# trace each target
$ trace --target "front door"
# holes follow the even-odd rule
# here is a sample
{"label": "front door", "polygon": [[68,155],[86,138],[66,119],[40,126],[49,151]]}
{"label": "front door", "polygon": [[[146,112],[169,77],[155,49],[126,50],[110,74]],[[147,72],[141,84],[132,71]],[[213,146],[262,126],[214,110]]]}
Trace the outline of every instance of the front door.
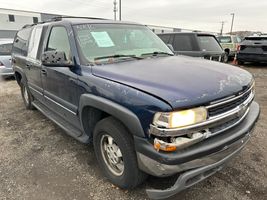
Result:
{"label": "front door", "polygon": [[43,88],[41,78],[41,69],[42,67],[39,55],[38,56],[39,45],[42,33],[42,31],[43,27],[38,25],[33,28],[29,41],[28,51],[25,63],[26,64],[25,71],[29,88],[35,99],[37,99],[42,102],[44,100],[43,97]]}
{"label": "front door", "polygon": [[[75,73],[75,69],[68,67],[46,66],[42,65],[41,76],[43,85],[45,101],[46,106],[53,112],[57,114],[63,119],[70,123],[78,129],[80,125],[78,118],[78,105],[79,99],[77,96],[77,74]],[[70,46],[69,37],[67,33],[67,29],[63,26],[55,26],[50,29],[50,33],[44,51],[63,51],[68,59],[69,63],[73,63],[73,58]]]}

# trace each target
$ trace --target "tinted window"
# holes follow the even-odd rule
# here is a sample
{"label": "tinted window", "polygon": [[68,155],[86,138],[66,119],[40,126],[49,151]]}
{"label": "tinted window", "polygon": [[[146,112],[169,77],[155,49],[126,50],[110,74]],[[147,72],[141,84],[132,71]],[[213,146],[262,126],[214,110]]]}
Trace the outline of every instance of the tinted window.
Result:
{"label": "tinted window", "polygon": [[36,59],[39,45],[42,31],[42,27],[35,27],[32,31],[29,43],[28,52],[28,57],[35,59]]}
{"label": "tinted window", "polygon": [[31,28],[27,28],[20,30],[17,34],[14,41],[12,52],[15,53],[20,54],[26,56],[27,54],[28,40],[31,32]]}
{"label": "tinted window", "polygon": [[167,34],[163,35],[159,35],[159,36],[164,43],[169,44],[171,35]]}
{"label": "tinted window", "polygon": [[12,43],[8,43],[10,44],[1,44],[0,47],[0,55],[11,55]]}
{"label": "tinted window", "polygon": [[197,49],[195,47],[194,49],[194,45],[193,43],[194,37],[191,35],[182,35],[178,34],[180,35],[175,35],[173,43],[174,50],[177,51],[193,51]]}
{"label": "tinted window", "polygon": [[33,23],[38,23],[38,17],[33,17]]}
{"label": "tinted window", "polygon": [[246,37],[245,40],[252,40],[256,41],[259,40],[257,41],[262,40],[267,40],[267,37]]}
{"label": "tinted window", "polygon": [[222,43],[231,43],[232,41],[230,36],[219,36],[218,39],[219,42]]}
{"label": "tinted window", "polygon": [[201,51],[222,51],[222,49],[220,45],[215,38],[216,37],[210,36],[198,36],[199,46],[200,44]]}
{"label": "tinted window", "polygon": [[50,34],[49,40],[47,46],[46,51],[63,51],[65,54],[66,58],[70,61],[71,61],[71,53],[69,41],[68,35],[66,29],[63,27],[53,27]]}
{"label": "tinted window", "polygon": [[9,19],[9,22],[15,22],[15,16],[13,15],[8,15]]}

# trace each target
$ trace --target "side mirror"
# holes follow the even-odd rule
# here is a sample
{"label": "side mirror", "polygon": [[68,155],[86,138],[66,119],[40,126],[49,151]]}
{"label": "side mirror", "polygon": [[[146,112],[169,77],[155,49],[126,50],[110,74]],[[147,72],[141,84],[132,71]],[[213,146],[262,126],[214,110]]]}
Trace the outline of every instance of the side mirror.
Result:
{"label": "side mirror", "polygon": [[75,66],[71,62],[67,60],[65,53],[66,52],[60,51],[47,51],[43,53],[42,56],[41,60],[43,65],[47,66],[62,67],[70,67]]}
{"label": "side mirror", "polygon": [[171,44],[167,44],[168,48],[173,52],[174,52],[174,49],[172,45]]}

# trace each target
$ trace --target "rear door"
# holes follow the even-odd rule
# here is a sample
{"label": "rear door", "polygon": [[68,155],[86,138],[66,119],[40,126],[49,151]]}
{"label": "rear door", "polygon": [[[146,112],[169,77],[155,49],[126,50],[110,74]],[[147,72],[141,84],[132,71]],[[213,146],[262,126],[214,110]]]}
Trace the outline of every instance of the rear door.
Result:
{"label": "rear door", "polygon": [[[75,70],[75,67],[71,68],[70,67],[46,66],[42,65],[41,76],[42,81],[44,90],[45,104],[49,109],[57,114],[77,128],[79,128],[80,124],[78,118],[78,107],[79,99],[77,95],[77,74]],[[69,35],[72,31],[70,27],[60,26],[53,26],[48,29],[49,35],[48,39],[47,37],[47,42],[44,48],[44,51],[63,51],[70,63],[74,63],[73,51],[70,44],[70,40]]]}

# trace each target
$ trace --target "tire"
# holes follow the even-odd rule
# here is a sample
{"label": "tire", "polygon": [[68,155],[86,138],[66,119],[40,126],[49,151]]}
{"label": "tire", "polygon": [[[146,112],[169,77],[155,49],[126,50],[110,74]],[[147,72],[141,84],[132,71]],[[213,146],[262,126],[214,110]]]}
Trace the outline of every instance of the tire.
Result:
{"label": "tire", "polygon": [[[111,183],[123,189],[128,189],[133,188],[140,184],[147,178],[147,174],[139,170],[132,136],[130,134],[127,130],[119,121],[112,117],[108,117],[98,122],[94,130],[93,139],[94,148],[97,160],[102,170]],[[113,161],[118,164],[112,164]],[[113,158],[115,154],[116,159]],[[114,151],[110,150],[113,148]],[[110,137],[113,139],[111,141]],[[120,151],[116,148],[118,147]]]}
{"label": "tire", "polygon": [[237,61],[238,65],[243,65],[245,63],[242,61]]}
{"label": "tire", "polygon": [[21,82],[20,85],[21,89],[21,93],[23,101],[25,105],[26,109],[30,110],[34,110],[35,109],[33,105],[32,106],[33,98],[33,97],[30,92],[26,84],[27,83]]}
{"label": "tire", "polygon": [[229,53],[227,52],[225,52],[225,54],[223,58],[223,62],[226,63],[229,61]]}

